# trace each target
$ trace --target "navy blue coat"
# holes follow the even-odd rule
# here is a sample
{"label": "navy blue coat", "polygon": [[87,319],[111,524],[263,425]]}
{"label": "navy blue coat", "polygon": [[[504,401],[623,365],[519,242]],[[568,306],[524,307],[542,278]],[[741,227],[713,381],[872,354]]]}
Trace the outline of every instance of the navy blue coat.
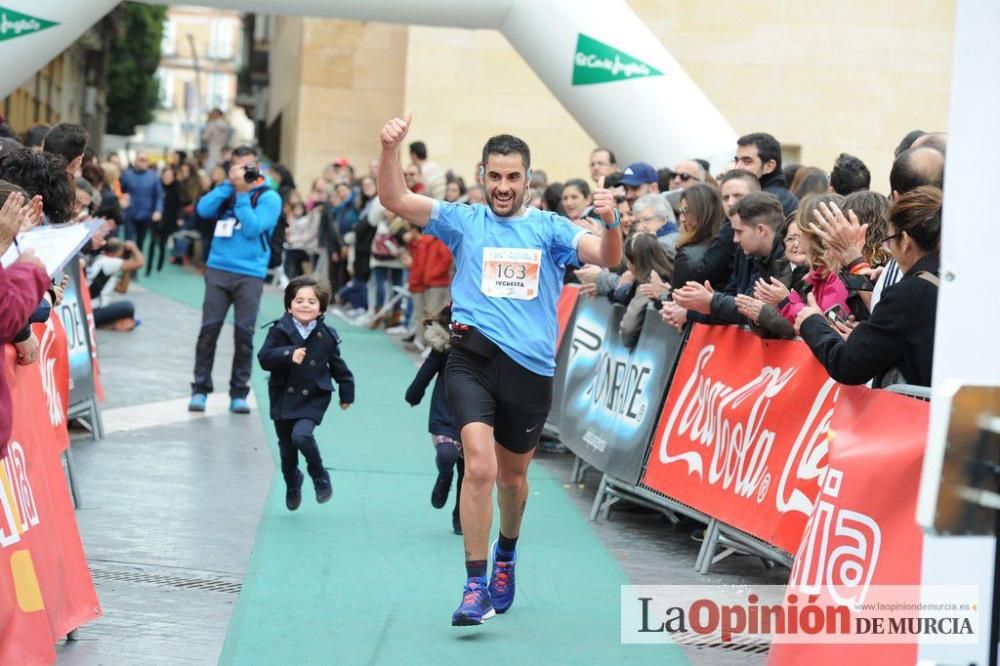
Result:
{"label": "navy blue coat", "polygon": [[433,350],[425,360],[413,381],[406,391],[405,398],[410,405],[415,406],[421,402],[431,380],[436,378],[430,407],[428,429],[430,434],[447,436],[458,442],[461,438],[447,396],[445,367],[447,363],[448,351]]}
{"label": "navy blue coat", "polygon": [[[258,359],[263,369],[269,371],[270,418],[274,420],[291,420],[308,418],[320,423],[330,403],[334,389],[332,380],[336,380],[340,393],[340,403],[354,403],[355,388],[353,375],[340,355],[339,348],[341,340],[335,330],[326,324],[320,315],[317,324],[306,340],[302,339],[290,314],[286,314],[275,322],[258,354]],[[306,347],[306,356],[301,364],[292,363],[293,352],[300,347]]]}

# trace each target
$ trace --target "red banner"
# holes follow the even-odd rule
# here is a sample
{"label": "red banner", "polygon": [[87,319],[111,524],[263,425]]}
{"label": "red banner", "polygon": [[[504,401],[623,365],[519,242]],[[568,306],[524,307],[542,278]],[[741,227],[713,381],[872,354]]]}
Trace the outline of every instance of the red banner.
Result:
{"label": "red banner", "polygon": [[2,361],[13,400],[13,430],[7,457],[0,462],[0,664],[24,664],[51,663],[55,658],[53,643],[71,631],[101,614],[75,520],[70,494],[61,462],[61,453],[68,444],[65,409],[68,398],[68,366],[65,335],[54,317],[47,324],[34,326],[41,344],[38,361],[30,366],[15,366],[13,347],[4,345]]}
{"label": "red banner", "polygon": [[[844,386],[838,401],[831,428],[829,463],[816,504],[797,553],[788,588],[802,595],[827,594],[842,604],[864,603],[871,585],[920,585],[923,535],[914,518],[929,418],[929,403],[885,392]],[[852,665],[917,663],[916,636],[913,644],[815,645],[772,645],[768,664]]]}
{"label": "red banner", "polygon": [[831,379],[802,342],[766,340],[734,327],[696,325],[683,352],[655,433],[642,484],[787,551],[795,553],[819,490],[819,480],[827,466],[827,430],[840,386]]}
{"label": "red banner", "polygon": [[557,304],[557,311],[558,331],[556,345],[557,351],[560,347],[563,336],[568,326],[576,305],[580,291],[578,285],[564,285],[561,291]]}

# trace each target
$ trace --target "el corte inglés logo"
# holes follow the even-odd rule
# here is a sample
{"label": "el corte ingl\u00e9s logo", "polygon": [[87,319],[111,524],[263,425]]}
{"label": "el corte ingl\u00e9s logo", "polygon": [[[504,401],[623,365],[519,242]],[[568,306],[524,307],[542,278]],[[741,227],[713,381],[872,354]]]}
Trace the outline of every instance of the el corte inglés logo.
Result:
{"label": "el corte ingl\u00e9s logo", "polygon": [[20,13],[4,7],[0,6],[0,41],[19,37],[38,32],[57,25],[58,23]]}
{"label": "el corte ingl\u00e9s logo", "polygon": [[572,85],[584,85],[617,81],[663,75],[661,71],[619,50],[581,33],[578,37],[574,61]]}

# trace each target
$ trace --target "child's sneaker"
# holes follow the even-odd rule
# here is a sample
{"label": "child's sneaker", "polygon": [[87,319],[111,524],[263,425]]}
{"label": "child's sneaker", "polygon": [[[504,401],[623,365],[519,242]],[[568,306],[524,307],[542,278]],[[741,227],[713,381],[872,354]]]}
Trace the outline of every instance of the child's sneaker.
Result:
{"label": "child's sneaker", "polygon": [[470,579],[464,587],[462,603],[453,614],[452,621],[452,626],[470,626],[482,624],[486,620],[494,617],[496,613],[491,603],[485,579]]}
{"label": "child's sneaker", "polygon": [[206,409],[207,395],[203,393],[194,393],[192,396],[188,406],[188,411],[195,412],[204,412]]}
{"label": "child's sneaker", "polygon": [[304,480],[304,476],[301,471],[297,470],[297,484],[288,485],[286,491],[286,508],[290,511],[294,511],[298,509],[301,503],[301,490]]}
{"label": "child's sneaker", "polygon": [[323,476],[313,479],[317,503],[321,504],[330,500],[332,496],[332,485],[329,472],[325,470],[323,472]]}

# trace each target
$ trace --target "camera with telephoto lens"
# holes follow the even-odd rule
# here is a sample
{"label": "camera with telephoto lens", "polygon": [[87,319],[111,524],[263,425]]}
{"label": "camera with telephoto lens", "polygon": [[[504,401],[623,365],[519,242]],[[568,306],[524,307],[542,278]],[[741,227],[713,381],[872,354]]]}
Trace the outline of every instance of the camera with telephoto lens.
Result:
{"label": "camera with telephoto lens", "polygon": [[244,178],[247,183],[253,183],[259,178],[260,174],[257,165],[249,165],[245,167]]}

